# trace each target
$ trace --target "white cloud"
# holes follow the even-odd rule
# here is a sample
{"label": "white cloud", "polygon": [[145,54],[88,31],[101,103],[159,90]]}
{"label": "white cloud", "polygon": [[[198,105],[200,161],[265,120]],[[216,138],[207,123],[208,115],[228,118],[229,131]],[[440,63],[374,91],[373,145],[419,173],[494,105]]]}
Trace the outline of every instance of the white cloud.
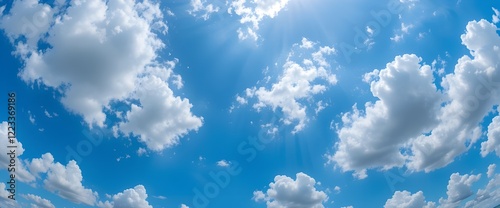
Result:
{"label": "white cloud", "polygon": [[26,194],[28,195],[21,195],[28,200],[32,201],[33,202],[32,207],[37,208],[55,208],[55,207],[51,202],[51,201],[40,197],[40,196],[35,195],[31,194]]}
{"label": "white cloud", "polygon": [[500,22],[500,17],[499,19],[500,15],[500,11],[495,8],[492,7],[493,12],[494,10],[494,15],[492,15],[492,22],[496,24],[496,23]]}
{"label": "white cloud", "polygon": [[181,204],[180,208],[188,208],[190,207],[184,204]]}
{"label": "white cloud", "polygon": [[385,202],[384,208],[432,208],[436,205],[432,202],[426,202],[422,191],[416,192],[418,193],[412,194],[407,191],[396,191],[392,197]]}
{"label": "white cloud", "polygon": [[217,166],[222,167],[228,167],[230,164],[231,163],[225,160],[221,160],[217,162],[217,164],[216,162]]}
{"label": "white cloud", "polygon": [[395,34],[394,37],[389,38],[393,41],[398,42],[399,42],[404,39],[404,35],[407,34],[409,34],[409,30],[413,28],[414,26],[413,24],[409,24],[407,25],[403,23],[401,23],[401,28],[399,30],[399,34]]}
{"label": "white cloud", "polygon": [[191,0],[190,3],[191,8],[189,11],[188,9],[188,13],[194,16],[201,16],[204,20],[208,20],[209,19],[211,14],[214,13],[218,12],[220,8],[211,4],[207,4],[206,0]]}
{"label": "white cloud", "polygon": [[[461,36],[462,42],[471,52],[472,59],[468,56],[464,56],[458,60],[454,72],[445,76],[441,84],[448,98],[445,106],[441,109],[439,125],[435,127],[430,135],[421,135],[414,141],[411,149],[412,155],[407,166],[411,169],[416,170],[425,170],[426,172],[443,167],[452,162],[455,157],[468,150],[477,140],[481,136],[481,131],[479,125],[485,115],[492,110],[495,105],[500,103],[500,95],[498,92],[500,86],[498,78],[500,75],[500,37],[497,33],[497,27],[485,20],[469,22],[466,28],[466,33]],[[469,146],[465,145],[470,142]]]}
{"label": "white cloud", "polygon": [[147,150],[145,148],[139,147],[139,149],[137,151],[138,156],[141,156],[147,154]]}
{"label": "white cloud", "polygon": [[[312,100],[313,96],[324,92],[328,87],[337,84],[337,77],[329,71],[329,65],[324,59],[323,55],[333,54],[334,49],[329,47],[319,47],[318,49],[314,48],[308,49],[306,54],[302,54],[292,51],[283,66],[283,71],[276,83],[273,83],[269,90],[264,87],[255,87],[246,89],[246,98],[257,98],[257,102],[252,106],[259,111],[265,107],[270,107],[274,112],[278,109],[284,113],[283,123],[288,125],[293,123],[297,123],[294,128],[293,133],[300,131],[305,127],[308,120],[308,103]],[[299,62],[294,61],[299,57]],[[307,58],[312,58],[314,62],[309,59]],[[308,51],[314,50],[313,53]],[[298,47],[298,44],[293,45]]]}
{"label": "white cloud", "polygon": [[[111,103],[135,103],[129,101],[133,98],[136,102],[125,121],[120,124],[121,132],[138,136],[151,149],[158,150],[172,146],[189,131],[198,129],[201,125],[201,119],[190,114],[191,105],[187,99],[182,99],[173,95],[167,82],[171,81],[178,87],[182,86],[178,75],[174,75],[172,70],[175,65],[170,62],[165,63],[159,60],[159,51],[165,46],[155,32],[165,33],[167,28],[163,20],[163,15],[158,4],[153,4],[147,0],[139,2],[133,1],[116,1],[90,0],[88,1],[71,1],[69,7],[56,15],[48,5],[30,2],[30,6],[14,7],[2,19],[1,25],[9,37],[15,40],[16,54],[23,60],[24,66],[19,75],[26,83],[43,85],[58,91],[62,94],[61,102],[69,111],[82,116],[87,125],[103,127],[107,117],[104,111],[115,113],[115,109],[111,108]],[[47,24],[36,28],[45,38],[35,37],[33,42],[42,41],[50,48],[38,48],[36,44],[24,41],[22,37],[28,36],[27,32],[22,30],[18,31],[10,25],[20,25],[22,20],[17,14],[33,14],[40,10],[46,11]],[[152,105],[142,95],[154,95],[159,105]],[[127,123],[144,122],[150,125],[133,128]],[[147,114],[155,111],[164,114],[155,114],[152,119],[142,120]],[[152,86],[167,91],[159,94]],[[26,1],[15,1],[15,5],[27,4]],[[160,135],[164,129],[169,129],[168,134]],[[143,83],[152,80],[154,84]],[[169,117],[177,114],[181,117]]]}
{"label": "white cloud", "polygon": [[285,207],[296,208],[322,208],[324,207],[322,203],[327,201],[328,197],[325,192],[316,190],[315,186],[316,182],[313,178],[303,173],[296,173],[296,180],[283,175],[279,175],[274,178],[274,182],[269,184],[269,189],[265,193],[261,191],[255,191],[253,198],[256,202],[265,201],[268,208],[281,208]]}
{"label": "white cloud", "polygon": [[313,42],[304,37],[303,37],[301,41],[303,43],[299,46],[301,47],[299,48],[310,49],[314,47],[316,43]]}
{"label": "white cloud", "polygon": [[447,188],[447,199],[441,198],[439,199],[440,207],[456,207],[465,199],[473,195],[471,188],[472,184],[476,182],[481,178],[481,174],[475,175],[467,175],[469,174],[461,175],[458,173],[453,173],[450,177]]}
{"label": "white cloud", "polygon": [[32,115],[30,111],[28,111],[29,119],[29,121],[33,124],[35,124],[36,121],[34,116]]}
{"label": "white cloud", "polygon": [[487,141],[482,142],[481,145],[481,155],[484,157],[490,153],[495,151],[496,155],[500,157],[500,116],[496,116],[489,125],[488,128],[487,137]]}
{"label": "white cloud", "polygon": [[492,176],[492,177],[484,188],[477,191],[475,198],[471,200],[466,202],[465,207],[465,208],[486,207],[494,207],[500,204],[500,174],[496,174]]}
{"label": "white cloud", "polygon": [[141,105],[132,104],[131,109],[125,116],[125,122],[119,122],[118,127],[123,134],[132,134],[139,137],[139,140],[145,143],[150,150],[159,151],[177,144],[182,136],[186,135],[191,130],[197,130],[202,124],[204,118],[195,117],[190,110],[192,106],[188,99],[174,96],[172,91],[164,80],[157,76],[152,75],[141,79],[140,78],[137,91],[133,93],[132,97],[141,100]]}
{"label": "white cloud", "polygon": [[16,154],[15,166],[16,172],[16,177],[19,181],[26,182],[34,182],[35,178],[26,168],[25,163],[18,157],[22,156],[25,150],[22,143],[17,140],[17,138],[13,140],[15,142],[16,148],[8,148],[7,146],[11,145],[8,139],[8,126],[9,128],[8,122],[0,122],[0,138],[4,138],[0,140],[0,152],[4,153],[0,155],[0,169],[7,169],[10,164],[10,155],[6,154],[14,150]]}
{"label": "white cloud", "polygon": [[[429,65],[420,65],[421,59],[415,55],[397,56],[394,61],[387,64],[385,69],[372,71],[370,78],[364,77],[366,81],[371,80],[371,90],[374,96],[380,99],[373,103],[366,103],[364,112],[359,111],[355,104],[353,111],[342,116],[343,127],[337,131],[340,141],[336,144],[337,152],[329,158],[340,166],[344,171],[351,170],[361,173],[368,168],[382,167],[386,169],[404,165],[406,158],[399,150],[413,137],[428,131],[436,121],[436,114],[439,107],[441,97],[433,83],[433,75]],[[357,178],[363,178],[367,174],[360,174]]]}
{"label": "white cloud", "polygon": [[1,182],[3,183],[0,183],[0,204],[8,206],[13,208],[17,208],[20,207],[18,203],[17,202],[17,197],[15,198],[16,200],[13,200],[7,197],[12,194],[5,188],[7,188],[5,183]]}
{"label": "white cloud", "polygon": [[[366,75],[364,81],[371,81],[371,91],[379,100],[365,104],[365,113],[354,107],[353,112],[345,113],[342,119],[343,125],[338,131],[340,141],[336,145],[337,150],[333,156],[329,156],[330,161],[334,162],[345,171],[353,170],[356,174],[371,168],[388,168],[405,166],[411,171],[423,171],[428,172],[445,166],[454,161],[455,157],[467,151],[478,140],[482,133],[479,125],[482,120],[500,101],[499,90],[500,65],[500,36],[496,33],[497,27],[485,20],[469,22],[466,28],[466,33],[461,36],[462,42],[471,52],[472,57],[464,56],[458,60],[454,72],[443,77],[441,84],[443,89],[437,93],[431,67],[419,65],[420,59],[414,55],[405,55],[388,64],[386,68],[380,72],[376,70]],[[492,151],[496,144],[495,136],[491,136],[487,143],[483,143],[482,154]],[[496,123],[492,123],[490,130],[495,128]],[[378,75],[379,80],[372,81]],[[364,177],[364,173],[359,176]]]}
{"label": "white cloud", "polygon": [[491,164],[488,166],[487,177],[490,178],[494,175],[496,166],[496,164]]}
{"label": "white cloud", "polygon": [[112,196],[112,201],[100,202],[97,205],[102,208],[119,208],[123,207],[146,208],[152,208],[152,207],[147,200],[148,195],[147,195],[145,187],[142,185],[138,185],[131,189],[127,189],[120,193],[116,194]]}
{"label": "white cloud", "polygon": [[257,40],[259,36],[255,33],[259,28],[260,22],[265,18],[272,18],[276,17],[281,10],[283,10],[288,3],[289,0],[234,0],[229,4],[228,13],[232,14],[233,12],[240,17],[240,22],[246,29],[238,28],[238,37],[243,40],[251,37],[255,40]]}
{"label": "white cloud", "polygon": [[83,203],[88,205],[92,205],[96,204],[97,192],[94,192],[90,189],[85,188],[82,184],[83,178],[79,166],[72,160],[65,166],[57,162],[50,165],[50,167],[47,172],[47,176],[44,182],[45,189],[55,193],[64,198],[76,203]]}

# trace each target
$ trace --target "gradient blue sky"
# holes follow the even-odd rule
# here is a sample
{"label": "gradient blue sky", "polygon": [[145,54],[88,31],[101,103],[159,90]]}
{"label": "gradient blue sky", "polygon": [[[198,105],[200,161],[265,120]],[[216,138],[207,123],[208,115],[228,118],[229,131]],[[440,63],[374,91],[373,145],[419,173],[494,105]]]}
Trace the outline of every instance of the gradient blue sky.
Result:
{"label": "gradient blue sky", "polygon": [[[500,176],[495,169],[500,157],[500,118],[497,111],[500,100],[498,83],[485,88],[492,91],[484,100],[477,91],[481,77],[496,81],[500,75],[499,2],[491,0],[428,1],[424,0],[371,1],[363,0],[233,0],[227,1],[193,0],[173,1],[99,0],[46,1],[28,0],[3,1],[1,22],[2,93],[7,103],[7,92],[17,92],[17,137],[24,150],[17,164],[26,171],[18,178],[16,203],[6,199],[6,189],[0,190],[2,207],[305,207],[482,207],[491,207],[500,204]],[[214,175],[226,176],[227,184],[217,185]],[[9,176],[3,165],[0,171],[4,183]],[[196,189],[208,200],[201,204]],[[2,123],[1,135],[5,138],[6,124]],[[377,18],[382,14],[388,14],[383,23]],[[1,110],[1,117],[7,120],[7,110]],[[2,152],[1,165],[7,164],[7,159]],[[477,100],[477,106],[471,108],[470,101]],[[399,8],[395,14],[389,5]]]}

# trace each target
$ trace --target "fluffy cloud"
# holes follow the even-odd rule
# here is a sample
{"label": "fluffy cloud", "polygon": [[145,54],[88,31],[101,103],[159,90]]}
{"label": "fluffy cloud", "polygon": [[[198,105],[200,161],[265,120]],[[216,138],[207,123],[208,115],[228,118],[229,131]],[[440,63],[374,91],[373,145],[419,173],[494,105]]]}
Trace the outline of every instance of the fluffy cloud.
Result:
{"label": "fluffy cloud", "polygon": [[229,6],[228,12],[232,15],[233,11],[236,15],[240,16],[240,23],[243,24],[246,29],[238,28],[239,39],[246,39],[251,37],[252,39],[257,40],[258,36],[256,32],[259,28],[260,22],[265,18],[274,18],[287,5],[289,0],[233,0]]}
{"label": "fluffy cloud", "polygon": [[396,191],[392,197],[385,202],[384,208],[432,208],[436,205],[432,202],[426,202],[422,191],[416,192],[418,193],[412,194],[407,191]]}
{"label": "fluffy cloud", "polygon": [[472,175],[464,174],[466,175],[461,175],[457,173],[453,173],[450,177],[447,188],[447,199],[440,198],[439,201],[442,207],[457,207],[460,203],[460,202],[474,194],[472,193],[471,187],[473,183],[477,182],[481,178],[481,174],[476,175]]}
{"label": "fluffy cloud", "polygon": [[[16,154],[16,177],[19,181],[26,182],[34,182],[35,178],[27,169],[24,162],[18,158],[24,153],[24,149],[22,143],[16,140],[16,146],[15,150]],[[10,163],[10,156],[5,153],[9,152],[15,149],[7,148],[8,144],[8,139],[7,141],[8,135],[8,128],[9,126],[7,122],[0,122],[0,138],[4,138],[0,140],[0,151],[5,154],[0,154],[0,169],[7,169]]]}
{"label": "fluffy cloud", "polygon": [[6,190],[6,184],[4,183],[0,183],[0,204],[15,208],[20,207],[18,203],[17,202],[17,197],[16,200],[9,199],[8,197],[10,194],[10,192]]}
{"label": "fluffy cloud", "polygon": [[26,194],[28,195],[23,195],[24,198],[33,202],[32,207],[37,208],[55,208],[55,206],[49,200],[42,198],[39,196],[31,194]]}
{"label": "fluffy cloud", "polygon": [[209,19],[211,14],[214,13],[218,12],[220,8],[211,4],[207,4],[206,0],[191,0],[190,5],[192,7],[189,11],[188,9],[188,13],[194,16],[201,16],[204,20],[208,20]]}
{"label": "fluffy cloud", "polygon": [[[175,64],[165,63],[159,60],[159,51],[165,46],[156,33],[165,33],[167,29],[159,5],[146,0],[140,1],[129,0],[121,1],[87,0],[70,2],[66,9],[59,11],[58,7],[52,8],[35,0],[17,0],[7,14],[2,17],[0,24],[16,47],[15,53],[25,64],[18,75],[27,83],[44,85],[60,92],[62,96],[61,102],[68,110],[82,116],[87,125],[103,127],[107,117],[105,111],[114,113],[111,103],[135,103],[127,117],[119,126],[123,133],[136,135],[150,148],[156,150],[169,147],[189,131],[198,129],[202,125],[201,118],[192,115],[190,111],[191,105],[189,100],[174,96],[168,84],[169,80],[181,88],[180,76],[172,74],[172,70]],[[148,126],[133,128],[127,123],[146,122]],[[154,111],[157,112],[153,118],[144,120],[145,115]],[[38,48],[37,42],[41,42],[50,47]],[[34,36],[28,32],[31,26],[37,32]],[[151,101],[162,103],[157,105],[149,103]],[[150,95],[155,97],[152,99],[144,99]],[[159,88],[166,92],[156,92]],[[151,80],[153,84],[144,83]],[[26,15],[28,22],[23,20]],[[36,24],[41,21],[45,24]]]}
{"label": "fluffy cloud", "polygon": [[303,173],[296,173],[296,180],[283,175],[279,175],[274,178],[274,182],[269,184],[269,189],[265,193],[261,191],[255,191],[253,198],[256,201],[265,201],[268,208],[281,208],[285,207],[290,208],[322,208],[324,207],[322,203],[328,200],[328,196],[323,191],[319,191],[315,189],[316,182],[313,178]]}
{"label": "fluffy cloud", "polygon": [[364,172],[365,168],[381,167],[388,168],[404,165],[406,157],[399,151],[411,138],[428,131],[437,122],[436,115],[440,102],[441,97],[433,83],[433,77],[431,67],[427,65],[420,65],[421,59],[415,55],[397,56],[394,61],[387,64],[386,69],[376,70],[366,76],[372,76],[364,80],[376,79],[371,81],[371,90],[374,96],[380,99],[373,103],[365,103],[366,112],[360,112],[355,105],[352,112],[344,114],[342,118],[343,126],[338,132],[340,140],[337,144],[337,152],[329,158],[338,164],[344,170],[355,170],[361,179],[365,176]]}
{"label": "fluffy cloud", "polygon": [[[284,113],[283,123],[288,124],[297,123],[294,128],[293,132],[301,131],[305,126],[308,120],[307,114],[308,110],[307,106],[312,97],[325,91],[328,87],[337,83],[336,76],[328,70],[330,66],[325,60],[323,56],[333,54],[336,50],[327,46],[322,47],[305,49],[306,55],[296,51],[292,51],[283,66],[283,72],[276,83],[273,83],[269,90],[264,87],[255,88],[246,88],[246,98],[257,98],[257,102],[252,106],[259,111],[264,107],[270,107],[275,112],[278,108]],[[299,44],[295,44],[295,48],[300,48]],[[294,61],[299,57],[299,62]],[[305,42],[309,41],[306,38]]]}
{"label": "fluffy cloud", "polygon": [[[481,174],[473,175],[461,175],[458,173],[453,173],[450,177],[447,187],[447,193],[446,191],[447,198],[439,198],[439,208],[452,208],[459,207],[465,199],[473,195],[472,185],[480,179]],[[465,203],[465,208],[478,207],[492,207],[498,205],[500,202],[500,174],[496,174],[488,183],[484,189],[480,189],[478,190],[475,198]],[[419,207],[433,208],[437,206],[435,202],[426,202],[422,191],[418,191],[417,193],[413,194],[407,191],[396,191],[392,197],[386,201],[385,208],[400,207],[411,208],[415,207],[415,208]]]}
{"label": "fluffy cloud", "polygon": [[97,196],[97,192],[94,192],[90,189],[85,188],[82,184],[83,178],[79,167],[76,162],[72,160],[65,166],[59,163],[55,163],[51,164],[47,172],[47,176],[44,182],[45,189],[55,193],[64,198],[76,203],[83,203],[89,205],[94,205],[96,201]]}
{"label": "fluffy cloud", "polygon": [[[500,37],[497,33],[497,27],[486,20],[468,22],[466,29],[466,33],[461,36],[462,42],[470,51],[473,57],[464,56],[458,60],[454,72],[445,76],[441,84],[445,91],[448,98],[445,106],[441,109],[439,125],[435,127],[430,135],[422,135],[417,138],[413,144],[411,151],[413,154],[408,165],[409,169],[430,171],[445,166],[453,161],[455,157],[468,150],[477,140],[481,134],[479,125],[485,115],[492,110],[494,106],[500,103],[500,80],[497,79],[500,75]],[[466,147],[465,143],[472,144]]]}
{"label": "fluffy cloud", "polygon": [[484,157],[490,153],[492,152],[496,152],[496,155],[500,157],[500,116],[496,116],[488,126],[487,141],[482,142],[481,145],[481,155]]}
{"label": "fluffy cloud", "polygon": [[467,202],[466,201],[465,207],[467,208],[480,207],[492,207],[497,206],[500,202],[500,174],[496,174],[494,173],[494,169],[495,165],[493,164],[488,167],[488,178],[491,178],[487,184],[483,189],[479,189],[476,194],[475,198]]}
{"label": "fluffy cloud", "polygon": [[[372,94],[379,99],[374,103],[369,102],[365,104],[365,111],[363,112],[354,107],[353,111],[343,115],[342,120],[343,124],[338,131],[339,141],[336,145],[336,151],[329,159],[341,167],[343,171],[354,171],[357,176],[361,178],[366,177],[366,168],[378,168],[387,169],[405,165],[409,170],[428,172],[445,166],[452,162],[457,156],[465,152],[479,139],[481,132],[479,125],[485,115],[492,110],[494,106],[500,103],[499,83],[500,71],[500,37],[496,32],[498,28],[493,24],[485,20],[469,22],[466,28],[466,32],[461,36],[462,42],[469,50],[473,58],[464,56],[458,60],[454,72],[447,75],[441,81],[442,91],[437,91],[435,85],[431,67],[418,65],[421,59],[414,55],[407,55],[399,56],[384,69],[380,71],[376,70],[365,75],[364,81],[371,81],[371,88]],[[498,146],[496,132],[497,120],[490,125],[488,141],[482,144],[482,155],[492,151]]]}
{"label": "fluffy cloud", "polygon": [[152,208],[152,206],[148,203],[147,199],[148,195],[147,195],[145,187],[142,185],[138,185],[131,189],[127,189],[122,192],[112,196],[113,201],[100,202],[98,203],[98,207],[105,208],[123,208],[127,207],[142,208]]}

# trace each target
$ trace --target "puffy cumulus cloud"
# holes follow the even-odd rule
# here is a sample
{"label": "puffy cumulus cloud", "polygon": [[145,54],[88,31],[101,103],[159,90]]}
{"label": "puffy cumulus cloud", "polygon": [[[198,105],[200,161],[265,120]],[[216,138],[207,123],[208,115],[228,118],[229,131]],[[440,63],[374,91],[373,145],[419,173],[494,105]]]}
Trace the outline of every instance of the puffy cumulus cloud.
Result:
{"label": "puffy cumulus cloud", "polygon": [[[263,87],[246,88],[246,98],[256,98],[257,100],[253,107],[259,111],[265,107],[270,107],[274,112],[278,109],[284,113],[283,123],[288,125],[293,123],[297,123],[294,128],[293,133],[300,131],[305,127],[308,120],[308,108],[314,95],[320,94],[327,90],[329,86],[337,84],[337,77],[329,71],[330,66],[325,60],[324,56],[335,54],[335,49],[324,45],[323,47],[311,48],[304,51],[305,53],[298,51],[292,51],[289,55],[285,63],[282,67],[283,71],[276,82],[269,88]],[[295,44],[293,48],[300,49],[299,45]],[[245,100],[249,102],[254,100]]]}
{"label": "puffy cumulus cloud", "polygon": [[[157,150],[172,146],[181,137],[191,130],[196,130],[202,125],[201,118],[192,115],[189,100],[174,96],[167,82],[171,82],[178,87],[182,87],[181,77],[172,73],[176,61],[166,62],[160,61],[159,52],[166,45],[157,37],[157,33],[165,33],[167,29],[160,6],[147,0],[137,1],[133,0],[115,1],[94,0],[72,1],[63,10],[32,0],[18,0],[13,2],[13,6],[2,18],[0,24],[8,36],[12,39],[16,49],[15,54],[21,58],[24,64],[18,75],[27,83],[43,85],[61,92],[61,103],[70,111],[81,116],[88,125],[104,127],[107,112],[115,112],[111,104],[116,103],[126,103],[132,105],[125,119],[119,126],[121,131],[126,134],[131,133],[139,137],[150,148]],[[132,127],[131,123],[146,122],[148,126]],[[39,34],[31,37],[28,29],[33,27]],[[153,118],[144,120],[145,115],[153,112],[157,112]],[[41,42],[48,47],[40,48],[31,42]],[[23,20],[24,15],[28,20],[28,24]],[[151,101],[161,103],[152,105]],[[157,92],[160,88],[164,92]]]}
{"label": "puffy cumulus cloud", "polygon": [[283,175],[279,175],[274,178],[274,182],[269,184],[269,189],[265,193],[261,191],[255,191],[253,198],[256,202],[265,201],[268,208],[281,208],[285,207],[290,208],[324,208],[323,203],[329,199],[325,192],[316,190],[315,186],[316,182],[313,178],[303,173],[296,173],[296,180]]}
{"label": "puffy cumulus cloud", "polygon": [[24,162],[18,158],[22,156],[25,150],[23,147],[22,143],[15,139],[14,140],[16,144],[16,148],[8,148],[9,144],[8,135],[10,125],[5,121],[0,123],[0,138],[4,138],[0,140],[0,151],[4,153],[0,155],[0,169],[6,169],[9,167],[11,158],[7,153],[11,151],[15,151],[16,155],[15,162],[16,166],[15,167],[17,180],[24,182],[32,182],[35,180],[35,176],[28,171]]}
{"label": "puffy cumulus cloud", "polygon": [[[493,24],[485,20],[472,21],[467,24],[465,34],[461,35],[462,42],[471,52],[472,58],[466,55],[460,58],[455,66],[454,72],[445,76],[441,84],[448,98],[446,105],[442,108],[439,117],[439,125],[435,127],[429,135],[420,135],[413,144],[411,150],[413,154],[410,158],[408,165],[409,169],[430,171],[445,166],[453,161],[455,157],[468,150],[477,140],[481,134],[479,126],[485,115],[494,108],[493,106],[500,104],[500,79],[500,37],[497,33],[498,28]],[[471,144],[466,147],[466,143]]]}
{"label": "puffy cumulus cloud", "polygon": [[181,204],[180,208],[188,208],[190,207],[184,204]]}
{"label": "puffy cumulus cloud", "polygon": [[51,164],[47,172],[47,176],[44,181],[44,185],[45,189],[55,193],[63,198],[79,204],[82,203],[89,205],[94,205],[98,194],[90,189],[85,188],[82,184],[83,177],[80,169],[76,162],[72,160],[65,166],[60,163],[55,163]]}
{"label": "puffy cumulus cloud", "polygon": [[336,143],[337,149],[335,155],[328,157],[345,171],[354,169],[358,178],[366,178],[365,169],[377,167],[389,168],[404,165],[406,158],[400,151],[412,138],[430,130],[437,121],[436,116],[441,101],[441,96],[433,83],[434,80],[431,67],[427,65],[420,65],[421,59],[415,55],[404,55],[396,57],[394,61],[387,64],[385,69],[372,71],[365,80],[371,80],[371,88],[372,94],[379,99],[374,103],[369,102],[365,104],[365,111],[363,112],[357,109],[356,104],[353,108],[353,112],[345,113],[342,117],[343,126],[337,131],[340,141]]}
{"label": "puffy cumulus cloud", "polygon": [[173,92],[165,81],[159,76],[152,75],[139,80],[139,88],[133,93],[132,97],[141,101],[140,105],[132,104],[131,109],[125,116],[126,121],[118,123],[118,127],[122,133],[128,134],[132,134],[139,137],[139,140],[145,143],[149,149],[159,151],[177,144],[180,138],[185,135],[191,130],[197,130],[202,124],[202,118],[194,116],[190,110],[192,106],[187,99],[176,96],[174,96]]}
{"label": "puffy cumulus cloud", "polygon": [[[419,65],[420,59],[414,55],[399,56],[384,69],[380,71],[376,70],[365,75],[364,81],[371,82],[371,93],[378,99],[375,103],[367,102],[363,113],[355,106],[352,112],[345,113],[342,118],[343,125],[337,130],[339,137],[334,155],[329,156],[329,161],[335,162],[344,171],[354,171],[359,178],[366,177],[366,169],[373,168],[388,169],[394,167],[406,166],[410,171],[423,171],[428,172],[445,166],[454,161],[457,156],[469,150],[482,134],[479,124],[483,119],[496,105],[500,104],[500,79],[500,37],[497,33],[498,28],[493,24],[485,20],[468,22],[465,34],[461,35],[462,42],[469,50],[472,57],[465,55],[458,60],[453,73],[445,75],[440,84],[443,89],[437,92],[431,67]],[[488,141],[483,143],[482,148],[483,156],[498,147],[496,134],[497,119],[490,125]]]}
{"label": "puffy cumulus cloud", "polygon": [[138,185],[131,189],[127,189],[122,192],[119,193],[112,196],[112,201],[100,202],[96,205],[99,207],[104,208],[123,208],[127,207],[142,208],[152,208],[152,207],[146,199],[147,199],[148,195],[147,195],[145,187],[142,185]]}
{"label": "puffy cumulus cloud", "polygon": [[482,207],[494,207],[500,204],[500,174],[496,174],[492,171],[494,171],[494,165],[490,165],[488,168],[488,172],[487,173],[489,178],[491,178],[487,184],[484,188],[478,190],[474,199],[471,200],[466,202],[465,207],[465,208]]}
{"label": "puffy cumulus cloud", "polygon": [[239,38],[243,40],[244,39],[251,38],[257,40],[259,36],[256,32],[259,28],[259,25],[262,20],[266,18],[273,18],[277,16],[279,12],[285,8],[289,1],[289,0],[234,0],[229,3],[228,13],[232,14],[233,12],[240,17],[240,23],[244,25],[243,28],[238,29]]}
{"label": "puffy cumulus cloud", "polygon": [[207,4],[206,0],[191,0],[190,3],[191,9],[188,10],[188,13],[194,16],[199,16],[203,18],[204,20],[208,20],[209,19],[211,14],[214,13],[218,12],[220,8],[211,4]]}
{"label": "puffy cumulus cloud", "polygon": [[5,183],[0,183],[0,204],[8,206],[14,208],[18,208],[22,207],[17,203],[17,197],[16,200],[11,200],[13,199],[7,198],[12,194],[7,190],[8,188]]}
{"label": "puffy cumulus cloud", "polygon": [[392,197],[385,202],[384,208],[434,208],[435,204],[432,202],[426,202],[422,191],[416,192],[418,193],[412,194],[407,191],[396,191]]}
{"label": "puffy cumulus cloud", "polygon": [[487,141],[482,142],[481,145],[481,155],[484,157],[490,153],[495,151],[496,155],[500,157],[500,116],[496,116],[489,125],[488,128],[487,137]]}
{"label": "puffy cumulus cloud", "polygon": [[55,208],[55,207],[51,202],[51,201],[40,197],[40,196],[35,195],[31,194],[26,194],[28,195],[22,195],[24,198],[32,202],[32,207],[35,208]]}
{"label": "puffy cumulus cloud", "polygon": [[472,185],[480,179],[481,174],[475,175],[467,175],[469,174],[461,175],[458,173],[453,173],[450,177],[447,188],[447,199],[441,198],[439,199],[440,207],[456,207],[465,199],[473,195],[471,188]]}

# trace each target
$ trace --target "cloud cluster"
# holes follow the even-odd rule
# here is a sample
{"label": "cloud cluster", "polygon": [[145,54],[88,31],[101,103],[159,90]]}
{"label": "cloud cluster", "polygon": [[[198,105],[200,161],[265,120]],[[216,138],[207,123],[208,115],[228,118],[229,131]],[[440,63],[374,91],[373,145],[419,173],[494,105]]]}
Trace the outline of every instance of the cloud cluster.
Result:
{"label": "cloud cluster", "polygon": [[313,47],[313,43],[304,38],[301,45],[295,44],[295,48],[302,49],[303,53],[299,50],[290,53],[285,63],[282,67],[283,71],[276,82],[271,85],[269,89],[265,87],[255,87],[246,89],[245,100],[238,96],[238,103],[247,103],[247,99],[256,98],[257,100],[253,107],[259,111],[265,107],[270,107],[273,111],[280,110],[284,113],[283,123],[288,125],[296,122],[293,132],[299,132],[304,128],[308,120],[308,108],[309,102],[313,96],[320,94],[327,90],[329,86],[335,85],[338,82],[336,76],[330,72],[330,65],[325,59],[325,55],[334,55],[335,49],[329,46]]}
{"label": "cloud cluster", "polygon": [[392,197],[386,201],[385,208],[393,208],[397,207],[406,208],[418,208],[422,207],[431,208],[437,207],[444,208],[451,208],[458,207],[465,201],[465,208],[476,207],[494,207],[500,203],[500,174],[494,174],[491,168],[495,166],[491,164],[488,168],[488,174],[490,179],[486,187],[478,190],[473,199],[466,201],[465,200],[475,194],[472,191],[473,184],[481,178],[481,174],[473,175],[454,173],[450,176],[447,187],[446,198],[439,198],[439,206],[434,202],[426,201],[422,191],[418,191],[417,193],[413,194],[407,191],[396,191]]}
{"label": "cloud cluster", "polygon": [[55,208],[55,206],[50,202],[52,201],[42,198],[39,196],[31,194],[26,194],[28,195],[23,195],[24,198],[33,202],[32,205],[32,207],[41,208]]}
{"label": "cloud cluster", "polygon": [[[355,175],[360,178],[366,177],[366,169],[375,168],[389,169],[393,167],[406,166],[409,170],[428,172],[445,166],[453,161],[455,157],[467,151],[479,138],[482,132],[479,125],[482,120],[496,105],[500,104],[499,84],[500,70],[500,37],[497,33],[498,28],[493,24],[485,20],[468,22],[465,34],[461,35],[462,42],[469,50],[472,57],[466,55],[460,58],[455,66],[454,72],[446,75],[440,84],[443,89],[438,91],[430,65],[420,65],[422,59],[414,55],[398,56],[382,70],[375,70],[365,75],[364,80],[371,83],[371,93],[378,99],[375,103],[369,102],[365,104],[365,111],[359,110],[355,105],[352,112],[345,113],[342,118],[342,124],[338,131],[339,140],[336,144],[336,152],[328,158],[344,171],[355,171]],[[487,143],[482,144],[482,154],[484,155],[498,148],[497,119],[490,125]]]}
{"label": "cloud cluster", "polygon": [[[177,143],[178,139],[190,131],[198,129],[202,124],[202,118],[192,115],[190,100],[173,95],[169,82],[182,86],[180,76],[173,74],[174,63],[160,61],[159,52],[166,45],[157,37],[157,33],[165,33],[167,29],[159,4],[148,1],[110,1],[98,0],[72,1],[65,7],[47,5],[36,1],[16,0],[10,10],[1,17],[0,25],[16,48],[15,54],[22,59],[24,65],[18,74],[26,83],[46,86],[62,93],[61,101],[67,110],[81,116],[90,127],[95,126],[104,127],[107,116],[105,112],[116,113],[111,104],[117,103],[133,105],[124,120],[117,127],[122,133],[136,135],[151,149],[160,150]],[[131,128],[131,123],[143,122],[149,124],[140,128]],[[149,100],[144,97],[153,95],[154,99]],[[163,103],[157,105],[149,102]],[[169,130],[167,135],[163,129]]]}
{"label": "cloud cluster", "polygon": [[316,190],[315,186],[316,182],[313,178],[303,173],[296,173],[296,180],[283,175],[279,175],[274,178],[274,182],[269,183],[269,189],[265,193],[261,191],[255,191],[253,198],[256,202],[265,201],[268,208],[280,208],[284,207],[295,208],[324,208],[323,203],[329,199],[325,192]]}

